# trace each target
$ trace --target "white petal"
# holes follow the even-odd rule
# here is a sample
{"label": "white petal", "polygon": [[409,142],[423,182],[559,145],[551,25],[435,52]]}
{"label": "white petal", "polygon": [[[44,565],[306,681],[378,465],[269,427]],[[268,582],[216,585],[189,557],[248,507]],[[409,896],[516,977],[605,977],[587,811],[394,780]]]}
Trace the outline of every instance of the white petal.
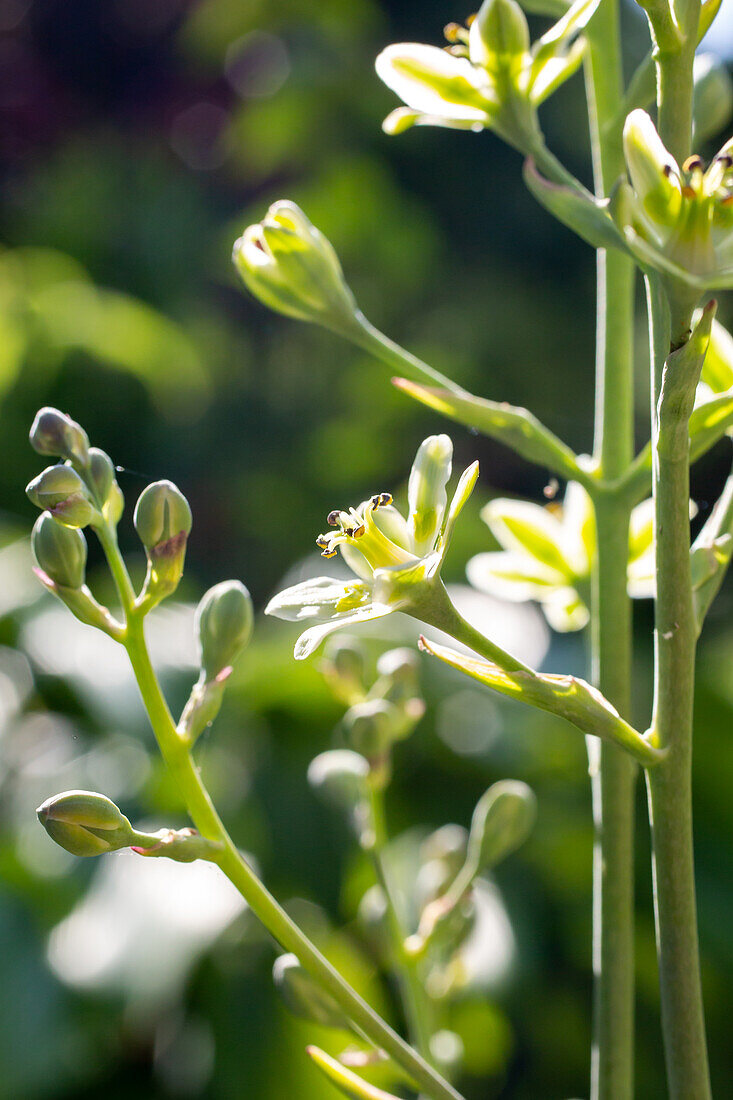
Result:
{"label": "white petal", "polygon": [[378,76],[414,111],[447,119],[486,123],[489,113],[497,104],[496,96],[484,73],[475,67],[465,58],[456,57],[437,47],[413,43],[389,45],[377,58],[375,65]]}
{"label": "white petal", "polygon": [[282,591],[272,598],[265,609],[265,613],[289,621],[329,619],[343,611],[348,613],[370,598],[370,586],[362,581],[346,582],[326,577],[320,577],[305,581]]}
{"label": "white petal", "polygon": [[549,589],[566,586],[566,579],[562,574],[545,566],[534,557],[506,551],[480,553],[468,561],[466,571],[470,583],[479,590],[512,602],[541,601],[547,597]]}
{"label": "white petal", "polygon": [[353,612],[349,612],[331,619],[331,621],[309,628],[298,639],[295,645],[294,652],[295,659],[302,660],[314,652],[325,638],[330,634],[344,626],[351,626],[374,619],[379,618],[391,613],[391,608],[377,608],[370,604]]}

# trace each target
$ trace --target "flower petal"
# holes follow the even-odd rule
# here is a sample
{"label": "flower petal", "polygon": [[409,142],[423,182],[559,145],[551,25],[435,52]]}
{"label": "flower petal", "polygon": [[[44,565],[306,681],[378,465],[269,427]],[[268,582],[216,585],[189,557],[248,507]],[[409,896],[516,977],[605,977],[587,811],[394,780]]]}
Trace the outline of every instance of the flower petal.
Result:
{"label": "flower petal", "polygon": [[561,521],[546,508],[530,502],[500,498],[496,498],[488,503],[481,512],[482,517],[498,541],[507,549],[530,555],[560,574],[568,581],[576,577],[575,562],[569,561],[565,545],[565,534]]}
{"label": "flower petal", "polygon": [[343,612],[349,613],[356,608],[360,608],[371,596],[370,586],[363,581],[346,582],[326,577],[317,577],[288,588],[279,593],[271,599],[265,609],[265,613],[287,621],[318,620],[328,620]]}
{"label": "flower petal", "polygon": [[309,628],[297,639],[294,649],[294,657],[298,660],[304,659],[314,652],[328,635],[345,626],[353,626],[363,622],[382,617],[390,613],[394,609],[387,607],[375,607],[372,603],[356,610],[334,617],[330,621]]}
{"label": "flower petal", "polygon": [[436,47],[414,43],[403,43],[389,46],[377,57],[375,65],[378,76],[414,111],[444,119],[488,124],[491,112],[498,106],[498,99],[484,72],[475,67],[465,58],[456,57]]}
{"label": "flower petal", "polygon": [[415,555],[422,556],[433,548],[442,523],[447,503],[446,485],[451,476],[453,449],[452,441],[447,434],[429,436],[420,446],[411,470],[408,487],[409,524],[410,544]]}
{"label": "flower petal", "polygon": [[543,601],[551,588],[566,586],[566,578],[560,573],[545,566],[534,557],[509,551],[480,553],[469,560],[466,570],[469,581],[478,590],[512,602]]}
{"label": "flower petal", "polygon": [[569,587],[562,589],[557,589],[549,594],[542,604],[542,609],[550,626],[559,633],[573,632],[584,628],[589,620],[589,610],[575,589]]}
{"label": "flower petal", "polygon": [[457,485],[448,510],[439,539],[439,555],[441,564],[449,546],[455,524],[462,510],[474,489],[479,473],[479,463],[475,460],[462,474]]}

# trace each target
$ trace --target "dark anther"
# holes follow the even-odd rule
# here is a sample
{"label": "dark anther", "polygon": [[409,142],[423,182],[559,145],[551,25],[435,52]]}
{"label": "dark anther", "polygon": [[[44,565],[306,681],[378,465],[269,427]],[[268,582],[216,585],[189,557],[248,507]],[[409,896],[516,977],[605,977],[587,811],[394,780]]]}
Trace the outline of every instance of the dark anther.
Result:
{"label": "dark anther", "polygon": [[702,159],[699,155],[692,155],[683,163],[683,170],[686,172],[692,172],[698,170],[703,170],[704,166],[704,163]]}
{"label": "dark anther", "polygon": [[384,507],[392,503],[392,495],[386,492],[385,492],[374,495],[371,501],[373,508]]}
{"label": "dark anther", "polygon": [[332,510],[327,517],[327,523],[331,526],[339,526],[339,520],[340,510]]}

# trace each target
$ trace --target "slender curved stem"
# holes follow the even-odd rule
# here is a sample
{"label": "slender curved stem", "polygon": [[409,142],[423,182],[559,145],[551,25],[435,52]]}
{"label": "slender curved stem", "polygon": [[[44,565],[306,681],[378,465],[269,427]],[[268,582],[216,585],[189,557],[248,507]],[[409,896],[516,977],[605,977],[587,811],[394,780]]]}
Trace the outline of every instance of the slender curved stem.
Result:
{"label": "slender curved stem", "polygon": [[432,1034],[430,1005],[420,978],[418,961],[405,950],[406,931],[402,923],[391,878],[385,856],[388,839],[385,816],[384,793],[380,783],[369,782],[372,836],[368,850],[376,880],[382,891],[385,901],[387,923],[390,937],[395,977],[398,985],[413,1045],[428,1061],[433,1062],[430,1046]]}
{"label": "slender curved stem", "polygon": [[[594,820],[593,895],[593,1040],[591,1060],[591,1100],[632,1100],[634,1076],[634,912],[633,863],[635,762],[616,745],[587,738]],[[610,482],[623,477],[633,460],[633,359],[634,269],[632,260],[618,251],[597,252],[597,314],[596,403],[594,457],[601,476]],[[624,717],[629,718],[632,641],[631,605],[627,593],[628,534],[631,505],[619,489],[594,495],[598,550],[592,567],[591,640],[593,682]],[[623,97],[618,0],[603,0],[587,30],[588,50],[586,76],[596,195],[608,195],[624,168],[619,112]]]}
{"label": "slender curved stem", "polygon": [[180,738],[151,662],[144,634],[143,618],[134,605],[134,592],[112,528],[108,527],[98,532],[125,611],[127,628],[124,642],[138,686],[162,755],[184,799],[192,820],[202,836],[223,846],[215,861],[239,891],[254,913],[285,950],[294,953],[304,967],[333,997],[356,1027],[376,1045],[385,1051],[431,1100],[462,1100],[460,1094],[408,1044],[359,996],[286,913],[248,865],[230,837],[213,804],[186,742]]}

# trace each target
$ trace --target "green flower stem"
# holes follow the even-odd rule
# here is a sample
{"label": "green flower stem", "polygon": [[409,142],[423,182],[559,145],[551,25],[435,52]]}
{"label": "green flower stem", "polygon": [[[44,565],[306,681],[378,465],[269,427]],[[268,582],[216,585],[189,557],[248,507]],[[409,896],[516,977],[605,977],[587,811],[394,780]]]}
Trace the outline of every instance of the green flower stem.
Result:
{"label": "green flower stem", "polygon": [[[707,1100],[711,1097],[700,974],[694,873],[691,784],[694,671],[697,630],[691,580],[689,533],[689,451],[687,422],[665,409],[662,395],[658,416],[653,416],[654,448],[653,489],[655,505],[657,596],[655,604],[655,688],[652,730],[659,745],[668,748],[668,756],[647,778],[653,852],[654,891],[665,1053],[670,1100]],[[652,326],[652,348],[655,401],[659,399],[663,364],[670,347],[669,311],[661,294],[651,286],[649,295]]]}
{"label": "green flower stem", "polygon": [[240,892],[253,912],[285,951],[294,953],[304,967],[332,996],[355,1026],[377,1046],[386,1052],[432,1100],[463,1100],[459,1093],[417,1052],[410,1047],[349,985],[286,913],[248,865],[230,837],[213,804],[186,742],[180,738],[151,662],[145,639],[143,618],[135,607],[135,595],[112,528],[105,526],[98,531],[125,612],[126,632],[124,643],[154,733],[165,762],[184,799],[192,820],[202,836],[223,846],[214,861]]}
{"label": "green flower stem", "polygon": [[454,393],[463,392],[457,384],[398,345],[369,322],[359,310],[355,317],[356,327],[345,334],[356,344],[383,361],[391,368],[408,378],[416,381],[433,383]]}
{"label": "green flower stem", "polygon": [[[654,887],[664,1043],[669,1092],[672,1100],[707,1100],[711,1096],[700,976],[693,852],[691,778],[694,675],[697,629],[692,590],[689,536],[689,408],[665,407],[664,365],[671,348],[684,341],[689,325],[689,308],[665,297],[656,278],[648,280],[652,393],[653,486],[654,495],[657,592],[655,604],[655,687],[652,729],[660,746],[668,747],[668,758],[647,778],[653,853]],[[680,163],[691,153],[692,62],[700,7],[699,0],[689,0],[685,6],[684,47],[676,54],[662,54],[657,58],[659,135]]]}
{"label": "green flower stem", "polygon": [[[637,764],[618,745],[587,737],[594,823],[593,888],[593,1037],[591,1059],[591,1100],[631,1100],[634,1090],[634,799]],[[633,459],[633,341],[635,268],[631,259],[618,251],[597,251],[597,311],[596,406],[594,456],[600,476],[609,483],[624,476]],[[592,681],[624,717],[629,717],[632,650],[631,602],[627,594],[628,533],[631,507],[621,490],[594,494],[598,549],[592,569],[591,630]],[[588,52],[586,79],[596,195],[603,199],[625,170],[619,112],[623,96],[618,0],[604,0],[587,28]]]}
{"label": "green flower stem", "polygon": [[388,836],[386,825],[383,789],[379,782],[369,782],[372,836],[368,849],[377,882],[383,892],[386,908],[386,917],[391,943],[394,971],[405,1013],[412,1043],[421,1055],[432,1064],[433,1060],[430,1045],[433,1032],[431,1018],[431,1007],[419,974],[419,962],[405,950],[406,931],[402,924],[395,898],[395,893],[385,858]]}

